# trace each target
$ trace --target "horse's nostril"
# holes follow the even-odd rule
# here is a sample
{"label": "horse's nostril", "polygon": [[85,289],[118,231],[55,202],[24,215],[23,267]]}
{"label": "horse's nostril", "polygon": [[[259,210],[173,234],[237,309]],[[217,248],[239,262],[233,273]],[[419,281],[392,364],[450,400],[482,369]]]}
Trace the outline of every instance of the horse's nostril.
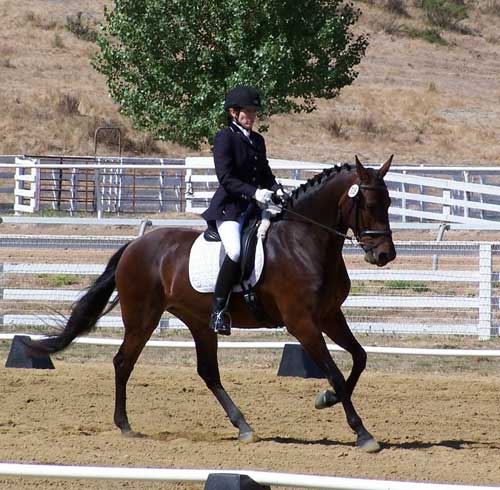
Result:
{"label": "horse's nostril", "polygon": [[386,264],[388,261],[388,257],[387,253],[383,252],[381,253],[380,253],[378,257],[379,263]]}

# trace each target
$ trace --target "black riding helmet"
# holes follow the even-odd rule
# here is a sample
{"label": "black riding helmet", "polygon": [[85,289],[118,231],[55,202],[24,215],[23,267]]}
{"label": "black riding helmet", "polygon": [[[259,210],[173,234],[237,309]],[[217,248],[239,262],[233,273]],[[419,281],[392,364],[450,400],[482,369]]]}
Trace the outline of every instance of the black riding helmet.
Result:
{"label": "black riding helmet", "polygon": [[229,91],[226,96],[224,105],[224,109],[227,110],[230,108],[240,109],[244,107],[254,107],[257,109],[261,109],[261,101],[260,96],[256,89],[252,86],[238,85]]}

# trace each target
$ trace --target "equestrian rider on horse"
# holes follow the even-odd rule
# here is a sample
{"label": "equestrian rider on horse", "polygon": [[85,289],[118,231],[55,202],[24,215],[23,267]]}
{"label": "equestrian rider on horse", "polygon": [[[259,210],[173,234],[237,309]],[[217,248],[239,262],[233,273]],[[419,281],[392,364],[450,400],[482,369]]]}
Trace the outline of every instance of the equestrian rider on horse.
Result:
{"label": "equestrian rider on horse", "polygon": [[215,168],[219,186],[212,199],[209,208],[201,215],[210,224],[216,224],[226,255],[218,275],[215,287],[212,313],[210,319],[210,328],[221,335],[230,335],[230,326],[224,324],[224,314],[228,306],[231,291],[240,277],[240,264],[241,232],[245,222],[260,210],[253,201],[264,207],[270,202],[275,191],[282,192],[270,168],[266,155],[266,148],[264,138],[252,130],[258,110],[262,108],[260,97],[255,87],[239,85],[228,92],[225,99],[224,109],[228,112],[229,125],[216,134],[213,149]]}

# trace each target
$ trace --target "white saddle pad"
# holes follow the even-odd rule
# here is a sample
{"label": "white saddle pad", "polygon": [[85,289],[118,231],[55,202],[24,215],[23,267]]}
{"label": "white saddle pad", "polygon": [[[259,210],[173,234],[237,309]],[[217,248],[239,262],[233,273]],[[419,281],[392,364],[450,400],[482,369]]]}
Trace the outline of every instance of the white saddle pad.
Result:
{"label": "white saddle pad", "polygon": [[[189,277],[191,285],[196,291],[204,293],[210,293],[214,291],[218,273],[225,256],[225,252],[221,242],[210,242],[205,240],[202,233],[195,241],[191,249],[189,261]],[[258,238],[255,259],[254,268],[248,282],[252,286],[257,283],[261,275],[264,264],[264,254],[262,240]],[[241,285],[233,287],[233,291],[242,291]]]}

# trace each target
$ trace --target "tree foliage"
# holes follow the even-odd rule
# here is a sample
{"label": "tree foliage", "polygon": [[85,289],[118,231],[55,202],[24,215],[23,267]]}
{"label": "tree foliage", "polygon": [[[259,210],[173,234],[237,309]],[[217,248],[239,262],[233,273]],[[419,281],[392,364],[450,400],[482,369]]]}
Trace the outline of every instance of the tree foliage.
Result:
{"label": "tree foliage", "polygon": [[111,96],[121,107],[122,112],[131,118],[137,128],[151,132],[155,137],[195,148],[208,141],[225,122],[223,103],[225,93],[236,84],[254,85],[260,91],[264,104],[263,116],[293,112],[311,111],[315,109],[315,98],[334,98],[342,87],[351,84],[357,75],[355,69],[365,52],[367,41],[365,35],[354,35],[352,29],[360,14],[351,4],[336,0],[114,0],[114,9],[105,11],[105,18],[97,42],[101,50],[94,59],[95,68],[106,76]]}

